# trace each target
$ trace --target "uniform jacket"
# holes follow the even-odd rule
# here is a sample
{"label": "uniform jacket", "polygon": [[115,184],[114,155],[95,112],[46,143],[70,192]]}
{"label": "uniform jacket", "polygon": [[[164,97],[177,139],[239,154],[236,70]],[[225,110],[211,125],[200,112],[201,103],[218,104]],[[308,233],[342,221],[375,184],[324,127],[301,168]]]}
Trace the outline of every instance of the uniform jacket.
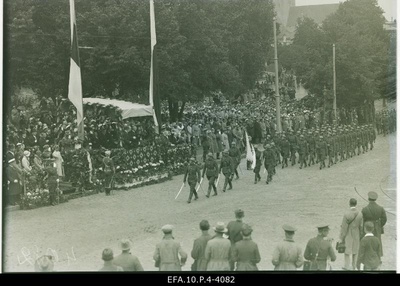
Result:
{"label": "uniform jacket", "polygon": [[361,239],[359,251],[357,261],[357,268],[360,269],[360,263],[364,264],[364,268],[372,269],[376,269],[381,263],[381,255],[382,251],[381,248],[382,248],[380,240],[376,237],[372,235],[367,235],[365,236]]}
{"label": "uniform jacket", "polygon": [[208,241],[206,246],[205,253],[205,257],[207,261],[207,271],[230,271],[230,266],[229,261],[231,258],[231,244],[229,240],[222,237],[217,236],[212,239]]}
{"label": "uniform jacket", "polygon": [[195,164],[189,164],[186,169],[186,171],[184,177],[184,182],[186,182],[186,178],[187,179],[189,183],[193,183],[200,182],[200,167]]}
{"label": "uniform jacket", "polygon": [[[384,230],[383,228],[387,221],[387,218],[386,213],[383,207],[379,206],[375,201],[370,201],[368,205],[362,209],[363,220],[365,224],[365,222],[370,221],[374,223],[374,229],[373,233],[381,242],[381,234],[383,234]],[[382,253],[381,251],[381,256],[383,256],[383,251]],[[382,247],[381,250],[382,251]]]}
{"label": "uniform jacket", "polygon": [[98,270],[101,271],[123,271],[123,268],[119,266],[114,265],[112,262],[113,261],[107,261],[103,264],[105,265],[100,269]]}
{"label": "uniform jacket", "polygon": [[121,254],[114,258],[113,263],[114,265],[122,267],[124,271],[143,271],[143,268],[138,258],[135,256],[127,252],[122,252]]}
{"label": "uniform jacket", "polygon": [[21,193],[22,191],[21,185],[22,185],[21,173],[20,172],[16,167],[12,165],[8,165],[6,168],[6,172],[8,183],[9,181],[8,187],[9,191],[9,195],[17,195]]}
{"label": "uniform jacket", "polygon": [[233,159],[234,164],[238,165],[240,162],[241,155],[237,147],[234,147],[230,148],[229,152],[229,156]]}
{"label": "uniform jacket", "polygon": [[273,254],[272,263],[275,267],[275,270],[279,271],[286,270],[295,270],[303,265],[304,261],[303,260],[302,251],[301,247],[295,244],[293,240],[285,239],[284,241],[278,244],[274,250]]}
{"label": "uniform jacket", "polygon": [[227,156],[223,156],[221,160],[219,172],[220,174],[221,170],[223,174],[227,176],[229,176],[233,171],[233,165],[234,165],[232,161],[231,157]]}
{"label": "uniform jacket", "polygon": [[271,166],[275,166],[276,161],[274,151],[273,153],[272,149],[269,149],[265,150],[263,155],[264,157],[264,164],[266,167]]}
{"label": "uniform jacket", "polygon": [[236,244],[232,246],[232,260],[237,262],[236,267],[236,271],[254,271],[258,270],[257,265],[255,265],[261,261],[259,250],[257,244],[249,238],[246,237],[242,240],[237,242]]}
{"label": "uniform jacket", "polygon": [[181,264],[185,263],[187,259],[187,254],[183,251],[179,242],[176,242],[170,234],[164,236],[162,241],[156,245],[156,248],[153,257],[154,261],[159,261],[159,271],[181,271]]}
{"label": "uniform jacket", "polygon": [[210,177],[214,176],[214,177],[218,175],[218,165],[215,159],[213,158],[207,158],[204,165],[202,176],[206,173],[206,175]]}
{"label": "uniform jacket", "polygon": [[312,262],[310,270],[326,270],[327,263],[327,259],[330,258],[332,262],[336,260],[336,256],[333,248],[330,242],[324,238],[320,234],[318,236],[309,240],[306,247],[304,254],[304,258]]}
{"label": "uniform jacket", "polygon": [[357,254],[359,249],[360,237],[361,232],[362,234],[362,213],[354,208],[349,209],[344,215],[342,222],[340,236],[340,240],[345,241],[346,250],[345,248],[345,254]]}
{"label": "uniform jacket", "polygon": [[240,220],[235,220],[237,221],[233,221],[229,222],[227,226],[229,239],[231,242],[233,244],[243,239],[241,232],[243,224],[244,223]]}
{"label": "uniform jacket", "polygon": [[208,234],[203,234],[193,242],[193,248],[191,252],[191,256],[194,260],[194,262],[192,266],[192,270],[195,271],[206,271],[207,267],[207,261],[205,258],[205,251],[207,243],[212,237],[207,233]]}

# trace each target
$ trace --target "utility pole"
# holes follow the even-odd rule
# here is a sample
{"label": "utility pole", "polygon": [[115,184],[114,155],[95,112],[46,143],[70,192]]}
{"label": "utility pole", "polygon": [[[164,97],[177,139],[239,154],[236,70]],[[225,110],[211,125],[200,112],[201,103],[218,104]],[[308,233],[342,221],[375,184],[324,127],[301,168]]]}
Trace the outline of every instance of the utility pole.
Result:
{"label": "utility pole", "polygon": [[335,44],[333,44],[333,101],[334,119],[334,123],[336,126],[337,122],[337,111],[336,94],[336,73],[335,48]]}
{"label": "utility pole", "polygon": [[277,44],[276,25],[276,18],[275,16],[273,20],[274,28],[274,45],[275,55],[274,59],[275,63],[275,82],[276,110],[277,132],[282,132],[281,120],[280,111],[280,104],[279,85],[279,78],[278,63]]}

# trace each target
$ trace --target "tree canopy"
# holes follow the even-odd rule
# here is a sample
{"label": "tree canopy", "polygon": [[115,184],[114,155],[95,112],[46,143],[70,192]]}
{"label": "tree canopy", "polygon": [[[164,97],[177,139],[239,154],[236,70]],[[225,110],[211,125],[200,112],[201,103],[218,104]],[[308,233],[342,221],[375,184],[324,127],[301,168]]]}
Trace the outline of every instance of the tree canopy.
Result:
{"label": "tree canopy", "polygon": [[[170,106],[177,106],[188,101],[200,100],[211,93],[220,90],[229,98],[234,98],[252,87],[263,71],[265,62],[273,41],[273,25],[274,7],[271,0],[237,0],[233,1],[203,0],[155,0],[155,10],[157,41],[157,57],[160,98],[170,101]],[[130,1],[110,0],[75,0],[84,97],[100,96],[121,98],[145,103],[148,97],[150,61],[150,34],[149,1],[135,0]],[[69,2],[65,0],[44,1],[28,0],[6,0],[5,5],[5,61],[7,70],[5,76],[7,94],[12,96],[14,87],[30,87],[41,96],[50,97],[57,95],[67,96],[70,53],[70,33]]]}
{"label": "tree canopy", "polygon": [[299,19],[292,45],[283,48],[280,57],[284,66],[293,70],[297,77],[301,79],[306,88],[312,93],[318,96],[323,96],[323,90],[325,86],[330,91],[333,87],[333,44],[335,44],[336,52],[337,100],[338,105],[347,107],[356,106],[386,95],[385,89],[387,85],[390,49],[390,38],[388,32],[384,30],[385,19],[383,15],[383,11],[377,4],[377,0],[349,0],[340,4],[338,10],[332,14],[323,22],[322,26],[318,26],[312,19],[306,18]]}

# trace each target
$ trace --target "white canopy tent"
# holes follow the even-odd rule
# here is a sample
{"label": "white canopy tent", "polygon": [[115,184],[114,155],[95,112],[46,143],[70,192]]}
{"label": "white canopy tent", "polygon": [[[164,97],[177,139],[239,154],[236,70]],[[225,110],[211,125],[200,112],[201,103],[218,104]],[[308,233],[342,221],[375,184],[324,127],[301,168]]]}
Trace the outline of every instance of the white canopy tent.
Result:
{"label": "white canopy tent", "polygon": [[153,110],[152,106],[124,101],[120,100],[109,99],[95,98],[83,98],[83,103],[86,104],[92,104],[111,105],[119,108],[121,111],[122,118],[123,120],[129,118],[136,117],[153,116]]}

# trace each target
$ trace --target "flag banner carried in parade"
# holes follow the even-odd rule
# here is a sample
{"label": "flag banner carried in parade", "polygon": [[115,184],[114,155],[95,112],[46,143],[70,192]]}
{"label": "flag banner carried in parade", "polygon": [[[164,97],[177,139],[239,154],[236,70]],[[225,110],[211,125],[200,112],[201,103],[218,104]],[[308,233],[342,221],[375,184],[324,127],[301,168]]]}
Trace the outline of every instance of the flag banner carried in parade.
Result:
{"label": "flag banner carried in parade", "polygon": [[254,150],[251,145],[249,141],[249,138],[247,132],[245,132],[246,146],[246,158],[247,160],[252,162],[255,161],[254,158]]}
{"label": "flag banner carried in parade", "polygon": [[82,85],[80,64],[79,55],[79,51],[77,37],[77,32],[75,10],[74,0],[70,0],[70,13],[71,35],[71,53],[70,70],[69,79],[68,94],[68,98],[73,104],[76,108],[78,133],[78,138],[82,140],[84,139],[83,113],[82,90]]}
{"label": "flag banner carried in parade", "polygon": [[158,80],[157,59],[156,46],[157,42],[156,37],[155,18],[154,5],[154,1],[150,0],[150,24],[151,46],[151,64],[150,73],[149,96],[149,103],[153,108],[153,117],[156,131],[159,133],[160,120],[161,118],[160,105],[158,91]]}

